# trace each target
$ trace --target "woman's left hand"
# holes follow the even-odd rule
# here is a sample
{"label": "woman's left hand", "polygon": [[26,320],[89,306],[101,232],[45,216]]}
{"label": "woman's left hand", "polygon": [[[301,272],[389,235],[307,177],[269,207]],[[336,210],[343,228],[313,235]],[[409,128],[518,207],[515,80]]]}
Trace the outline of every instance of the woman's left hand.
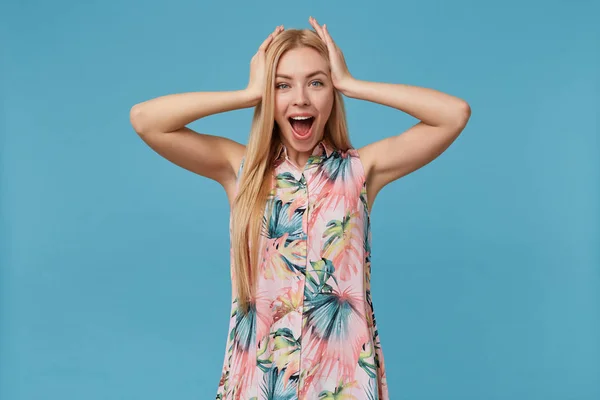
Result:
{"label": "woman's left hand", "polygon": [[334,87],[341,92],[345,94],[345,91],[354,79],[348,69],[342,52],[332,39],[325,24],[321,27],[313,17],[309,17],[309,22],[319,36],[326,44],[328,49],[331,67],[331,77]]}

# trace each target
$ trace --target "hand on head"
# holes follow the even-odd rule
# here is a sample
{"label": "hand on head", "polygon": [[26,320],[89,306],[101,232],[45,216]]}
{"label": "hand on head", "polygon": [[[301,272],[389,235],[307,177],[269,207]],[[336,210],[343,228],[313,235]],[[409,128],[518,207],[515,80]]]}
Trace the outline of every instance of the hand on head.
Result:
{"label": "hand on head", "polygon": [[[332,39],[325,23],[322,27],[313,17],[309,17],[309,22],[315,31],[327,47],[330,61],[331,77],[334,87],[343,93],[350,83],[354,79],[350,73],[347,66],[342,52]],[[266,76],[266,52],[275,37],[285,30],[281,24],[266,38],[260,46],[256,54],[251,59],[249,84],[246,89],[258,103],[262,97]]]}
{"label": "hand on head", "polygon": [[284,29],[283,25],[280,25],[266,38],[260,46],[256,54],[252,57],[250,65],[250,76],[248,85],[246,89],[253,97],[259,101],[262,97],[266,76],[266,70],[265,66],[266,62],[266,50],[276,36],[280,34]]}
{"label": "hand on head", "polygon": [[353,78],[348,69],[342,52],[332,39],[325,24],[321,27],[313,17],[309,17],[309,22],[319,36],[325,43],[328,49],[330,61],[332,82],[334,86],[337,89],[343,92],[346,87]]}

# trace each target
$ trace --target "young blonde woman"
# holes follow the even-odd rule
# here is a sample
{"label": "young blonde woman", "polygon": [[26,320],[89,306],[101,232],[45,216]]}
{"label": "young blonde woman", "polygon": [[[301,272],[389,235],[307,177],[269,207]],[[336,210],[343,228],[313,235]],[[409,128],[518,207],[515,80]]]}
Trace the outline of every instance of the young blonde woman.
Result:
{"label": "young blonde woman", "polygon": [[[457,138],[470,117],[470,106],[463,100],[434,90],[406,85],[360,81],[350,74],[342,54],[325,27],[308,18],[314,30],[285,30],[280,25],[262,44],[251,61],[249,85],[241,91],[173,94],[137,104],[131,110],[131,124],[143,140],[160,155],[184,168],[221,183],[230,202],[232,311],[217,399],[389,399],[384,360],[370,294],[370,213],[375,197],[385,185],[416,170],[435,159]],[[394,107],[417,118],[420,122],[401,134],[354,149],[349,139],[342,95]],[[185,125],[208,115],[248,107],[256,107],[247,147],[223,137],[193,132]]]}

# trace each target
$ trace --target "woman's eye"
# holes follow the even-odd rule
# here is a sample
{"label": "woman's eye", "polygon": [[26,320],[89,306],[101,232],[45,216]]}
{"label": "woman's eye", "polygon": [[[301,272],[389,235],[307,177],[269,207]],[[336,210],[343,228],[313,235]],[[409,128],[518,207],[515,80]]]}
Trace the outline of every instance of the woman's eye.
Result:
{"label": "woman's eye", "polygon": [[[278,89],[283,89],[291,87],[288,84],[284,83],[280,83],[276,85],[277,90]],[[317,86],[323,86],[323,83],[319,81],[314,81],[310,83],[310,85]]]}

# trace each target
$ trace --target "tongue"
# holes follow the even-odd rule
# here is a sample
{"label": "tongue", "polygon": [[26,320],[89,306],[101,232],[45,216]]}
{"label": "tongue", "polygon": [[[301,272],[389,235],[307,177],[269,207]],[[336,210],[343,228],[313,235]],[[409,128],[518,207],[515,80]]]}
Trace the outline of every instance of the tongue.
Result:
{"label": "tongue", "polygon": [[293,120],[292,119],[291,124],[293,128],[298,134],[303,135],[307,134],[309,131],[312,125],[312,118],[309,119],[303,120],[296,121],[298,120]]}

